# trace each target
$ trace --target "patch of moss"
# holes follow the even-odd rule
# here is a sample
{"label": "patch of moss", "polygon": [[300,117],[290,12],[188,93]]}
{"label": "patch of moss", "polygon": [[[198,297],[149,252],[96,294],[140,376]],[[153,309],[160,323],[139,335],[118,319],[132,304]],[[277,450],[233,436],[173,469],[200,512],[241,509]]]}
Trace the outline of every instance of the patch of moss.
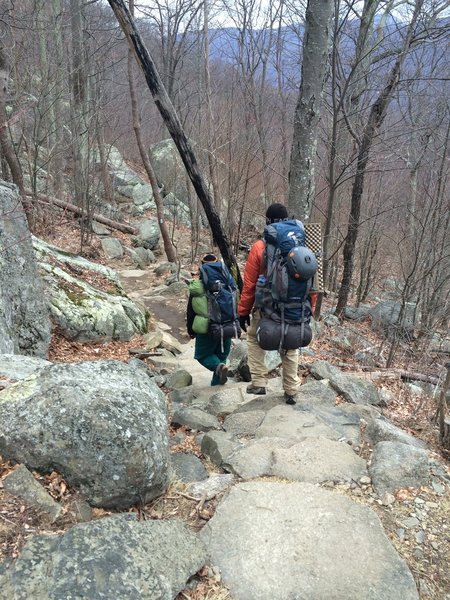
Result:
{"label": "patch of moss", "polygon": [[78,306],[82,305],[84,300],[88,299],[89,297],[84,291],[83,289],[75,285],[71,285],[64,282],[60,282],[59,286],[64,292],[68,298],[73,304]]}

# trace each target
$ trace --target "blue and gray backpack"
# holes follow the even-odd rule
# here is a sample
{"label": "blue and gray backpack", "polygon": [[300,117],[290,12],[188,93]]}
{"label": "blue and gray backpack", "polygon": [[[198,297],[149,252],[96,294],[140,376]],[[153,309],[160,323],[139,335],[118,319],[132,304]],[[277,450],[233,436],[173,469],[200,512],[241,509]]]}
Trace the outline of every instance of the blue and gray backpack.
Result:
{"label": "blue and gray backpack", "polygon": [[238,338],[241,334],[241,330],[237,313],[237,287],[235,281],[231,275],[223,261],[203,263],[200,268],[200,275],[204,286],[208,304],[209,333],[223,342],[224,339],[233,337]]}
{"label": "blue and gray backpack", "polygon": [[313,336],[309,325],[311,317],[311,304],[309,296],[317,266],[317,258],[305,245],[305,232],[303,224],[297,220],[286,220],[267,225],[264,230],[264,240],[266,245],[264,261],[265,274],[261,275],[256,286],[255,307],[260,309],[263,315],[256,332],[257,341],[263,350],[288,350],[308,346]]}

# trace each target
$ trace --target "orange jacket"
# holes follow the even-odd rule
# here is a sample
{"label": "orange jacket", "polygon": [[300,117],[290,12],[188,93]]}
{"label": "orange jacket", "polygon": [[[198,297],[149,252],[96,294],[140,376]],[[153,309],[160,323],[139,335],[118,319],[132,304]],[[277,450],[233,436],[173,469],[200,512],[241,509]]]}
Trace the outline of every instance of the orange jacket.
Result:
{"label": "orange jacket", "polygon": [[262,240],[258,240],[253,245],[249,253],[244,272],[244,284],[238,307],[238,312],[239,316],[245,316],[250,314],[254,304],[257,279],[262,272],[263,258],[265,247],[265,242]]}
{"label": "orange jacket", "polygon": [[[256,285],[259,275],[263,273],[263,263],[265,247],[265,242],[259,239],[252,247],[249,253],[244,272],[244,283],[238,307],[238,316],[245,316],[250,314],[252,310],[255,298]],[[315,305],[317,298],[317,292],[311,291],[310,296],[312,314],[314,314]]]}

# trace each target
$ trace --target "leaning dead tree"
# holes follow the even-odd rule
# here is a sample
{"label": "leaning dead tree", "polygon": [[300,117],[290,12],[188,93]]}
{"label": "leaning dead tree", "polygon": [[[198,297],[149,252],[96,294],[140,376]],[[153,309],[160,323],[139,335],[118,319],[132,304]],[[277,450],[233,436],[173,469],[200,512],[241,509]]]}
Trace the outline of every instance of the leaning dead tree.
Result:
{"label": "leaning dead tree", "polygon": [[232,252],[227,236],[222,226],[219,216],[214,207],[213,200],[202,174],[190,143],[183,129],[176,112],[172,104],[153,60],[143,41],[123,0],[108,0],[111,7],[117,19],[130,47],[134,52],[137,62],[141,67],[156,105],[173,140],[176,145],[198,197],[203,207],[211,229],[213,237],[219,248],[225,262],[236,277],[240,290],[242,287],[242,280],[235,256]]}

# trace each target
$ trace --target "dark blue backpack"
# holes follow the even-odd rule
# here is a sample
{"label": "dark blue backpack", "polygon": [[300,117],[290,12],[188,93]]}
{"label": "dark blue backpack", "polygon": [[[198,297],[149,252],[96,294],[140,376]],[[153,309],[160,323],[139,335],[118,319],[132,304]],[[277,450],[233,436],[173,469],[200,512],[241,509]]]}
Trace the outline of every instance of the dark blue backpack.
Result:
{"label": "dark blue backpack", "polygon": [[208,263],[203,263],[200,268],[201,279],[203,283],[208,301],[209,332],[216,338],[223,340],[231,337],[240,338],[241,331],[237,314],[237,287],[235,281],[228,270],[223,261]]}
{"label": "dark blue backpack", "polygon": [[309,323],[311,316],[311,305],[309,295],[313,279],[304,280],[295,278],[288,267],[289,253],[295,247],[305,245],[305,231],[302,223],[297,220],[287,220],[267,225],[264,230],[264,238],[266,245],[264,261],[266,274],[264,280],[260,279],[258,283],[255,306],[261,309],[264,317],[261,321],[256,333],[259,344],[264,350],[295,349],[309,344],[312,337]]}

